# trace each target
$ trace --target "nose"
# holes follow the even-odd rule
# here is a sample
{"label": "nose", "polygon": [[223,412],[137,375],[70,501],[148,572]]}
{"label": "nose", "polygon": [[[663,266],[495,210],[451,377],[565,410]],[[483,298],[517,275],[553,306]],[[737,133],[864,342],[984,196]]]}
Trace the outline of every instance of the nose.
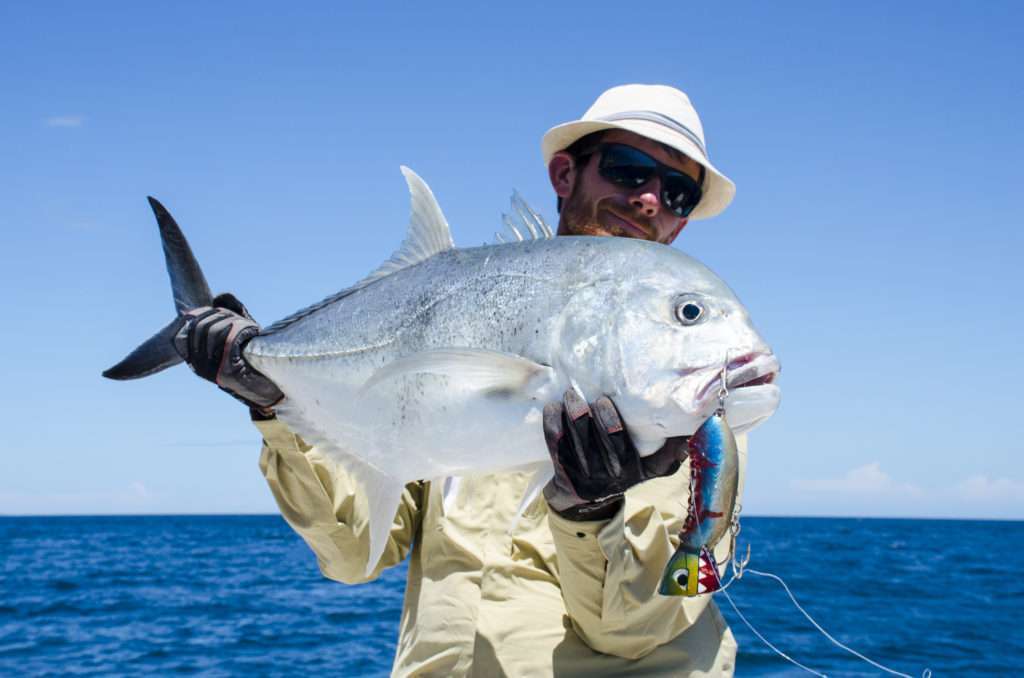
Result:
{"label": "nose", "polygon": [[636,189],[630,196],[630,204],[649,218],[656,216],[660,208],[660,177],[652,177],[652,179]]}

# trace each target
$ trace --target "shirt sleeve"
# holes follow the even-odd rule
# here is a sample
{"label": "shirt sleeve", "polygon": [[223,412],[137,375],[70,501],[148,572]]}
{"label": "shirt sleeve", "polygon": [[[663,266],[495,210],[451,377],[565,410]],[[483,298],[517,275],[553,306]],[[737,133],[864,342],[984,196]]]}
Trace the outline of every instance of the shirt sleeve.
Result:
{"label": "shirt sleeve", "polygon": [[[556,547],[559,580],[565,605],[575,631],[585,643],[598,652],[634,659],[642,657],[678,636],[694,623],[711,601],[710,594],[689,598],[660,595],[657,591],[664,567],[678,544],[678,534],[686,517],[689,491],[689,464],[685,462],[675,475],[648,481],[628,490],[622,510],[608,521],[579,522],[567,520],[550,511],[549,520]],[[738,503],[741,497],[747,452],[746,435],[737,436],[740,470]],[[721,566],[729,557],[730,540],[724,537],[715,549],[716,558]]]}
{"label": "shirt sleeve", "polygon": [[264,437],[259,464],[285,520],[303,539],[316,555],[321,572],[328,578],[351,584],[374,580],[385,569],[399,563],[407,556],[419,527],[422,503],[427,495],[422,482],[411,483],[405,487],[382,557],[369,577],[365,572],[369,549],[368,505],[364,496],[358,492],[350,476],[333,460],[306,444],[279,420],[253,421]]}

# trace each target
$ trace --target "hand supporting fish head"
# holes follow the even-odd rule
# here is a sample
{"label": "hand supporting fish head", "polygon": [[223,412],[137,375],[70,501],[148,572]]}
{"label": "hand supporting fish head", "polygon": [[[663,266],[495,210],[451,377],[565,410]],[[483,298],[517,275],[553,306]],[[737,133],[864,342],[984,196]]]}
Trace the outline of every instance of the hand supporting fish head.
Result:
{"label": "hand supporting fish head", "polygon": [[[727,419],[734,432],[743,433],[769,418],[779,404],[779,389],[774,383],[780,364],[753,327],[745,309],[732,292],[717,279],[682,280],[668,272],[592,287],[577,293],[580,311],[569,314],[562,327],[563,367],[586,397],[611,396],[619,409],[632,438],[642,455],[659,449],[668,437],[692,435],[724,401]],[[593,296],[601,297],[601,304],[594,304]]]}

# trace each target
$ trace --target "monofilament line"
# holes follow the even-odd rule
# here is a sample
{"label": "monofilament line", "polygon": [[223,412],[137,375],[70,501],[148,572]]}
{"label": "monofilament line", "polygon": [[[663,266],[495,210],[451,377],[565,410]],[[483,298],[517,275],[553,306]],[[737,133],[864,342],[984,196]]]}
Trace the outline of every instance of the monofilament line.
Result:
{"label": "monofilament line", "polygon": [[[749,568],[744,568],[743,572],[775,580],[782,586],[793,604],[817,630],[835,645],[880,670],[889,674],[906,678],[913,678],[913,676],[890,669],[876,662],[838,641],[821,626],[811,616],[799,603],[783,579],[771,573],[763,572]],[[735,612],[753,633],[772,650],[792,663],[813,674],[824,677],[825,675],[807,667],[786,655],[768,641],[752,625],[740,611],[727,592],[722,591]],[[922,673],[922,678],[931,678],[932,672],[927,667]]]}
{"label": "monofilament line", "polygon": [[[838,641],[813,619],[798,602],[787,585],[782,578],[776,575],[747,568],[745,571],[759,576],[770,578],[778,582],[783,587],[793,604],[805,617],[810,623],[835,645],[877,668],[887,673],[905,678],[913,678],[912,676],[890,669],[876,662]],[[930,678],[931,670],[927,668],[922,673],[922,678]]]}
{"label": "monofilament line", "polygon": [[826,674],[821,673],[810,668],[790,657],[775,646],[762,635],[747,619],[738,608],[726,590],[722,589],[718,589],[726,598],[734,611],[749,629],[753,633],[767,646],[780,656],[795,665],[804,670],[821,678],[827,678]]}

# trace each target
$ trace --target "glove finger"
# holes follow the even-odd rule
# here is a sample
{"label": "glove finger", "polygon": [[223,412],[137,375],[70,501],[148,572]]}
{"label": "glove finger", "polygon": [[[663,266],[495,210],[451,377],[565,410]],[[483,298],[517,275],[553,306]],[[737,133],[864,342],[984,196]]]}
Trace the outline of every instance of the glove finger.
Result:
{"label": "glove finger", "polygon": [[563,402],[566,413],[571,420],[577,420],[585,416],[589,416],[591,413],[589,405],[583,397],[575,388],[571,387],[563,394]]}
{"label": "glove finger", "polygon": [[222,293],[213,298],[211,305],[215,307],[229,310],[252,321],[252,316],[251,316],[244,305],[236,296],[231,293]]}
{"label": "glove finger", "polygon": [[626,481],[630,486],[641,479],[641,468],[639,464],[639,456],[625,430],[618,412],[613,403],[608,397],[600,397],[593,405],[597,435],[605,462],[612,477]]}
{"label": "glove finger", "polygon": [[193,330],[196,320],[201,316],[211,310],[211,307],[205,306],[189,310],[181,314],[180,319],[181,323],[173,339],[173,343],[176,351],[186,362],[191,365],[190,357],[192,353],[192,340]]}
{"label": "glove finger", "polygon": [[204,322],[214,316],[218,316],[221,312],[216,309],[207,307],[205,310],[195,309],[197,310],[189,313],[195,315],[189,324],[188,337],[188,359],[189,363],[194,365],[195,361],[201,360],[205,359],[206,351],[206,333],[204,329]]}
{"label": "glove finger", "polygon": [[182,313],[183,316],[189,319],[197,318],[207,313],[208,311],[215,310],[212,306],[201,306],[189,310]]}
{"label": "glove finger", "polygon": [[562,460],[567,456],[561,452],[566,442],[565,430],[563,417],[564,409],[561,402],[553,402],[546,405],[543,411],[543,430],[549,454],[555,470],[554,478],[545,489],[545,496],[550,501],[558,502],[576,496],[575,490],[569,476],[575,470],[567,470]]}
{"label": "glove finger", "polygon": [[209,323],[205,327],[207,357],[211,365],[215,365],[219,368],[223,360],[224,352],[230,338],[238,332],[233,332],[237,324],[235,317],[227,316],[222,316],[218,318],[211,318]]}
{"label": "glove finger", "polygon": [[217,310],[209,306],[204,306],[192,309],[182,313],[183,325],[176,337],[176,341],[181,341],[184,352],[184,356],[188,361],[188,356],[192,354],[193,350],[193,341],[194,329],[198,320]]}
{"label": "glove finger", "polygon": [[197,373],[209,380],[216,381],[218,372],[222,366],[227,338],[238,316],[225,311],[219,311],[198,320],[194,329],[196,340],[196,352],[193,356],[193,366]]}
{"label": "glove finger", "polygon": [[563,407],[561,403],[553,402],[548,404],[544,407],[543,414],[543,428],[545,439],[548,449],[553,461],[557,461],[558,451],[560,443],[565,433],[563,425]]}
{"label": "glove finger", "polygon": [[195,337],[196,359],[208,361],[214,348],[211,347],[217,342],[211,339],[211,330],[215,327],[221,327],[225,321],[230,322],[232,316],[223,310],[216,309],[212,312],[204,315],[196,320],[192,331]]}
{"label": "glove finger", "polygon": [[641,458],[645,478],[661,477],[675,474],[679,469],[682,461],[687,458],[687,446],[688,438],[683,436],[668,439],[660,449],[651,455]]}
{"label": "glove finger", "polygon": [[578,471],[583,477],[590,476],[593,471],[588,458],[592,443],[592,415],[589,405],[576,390],[571,388],[563,395],[564,409],[564,427],[567,433],[560,448],[560,454],[564,456],[562,463]]}

